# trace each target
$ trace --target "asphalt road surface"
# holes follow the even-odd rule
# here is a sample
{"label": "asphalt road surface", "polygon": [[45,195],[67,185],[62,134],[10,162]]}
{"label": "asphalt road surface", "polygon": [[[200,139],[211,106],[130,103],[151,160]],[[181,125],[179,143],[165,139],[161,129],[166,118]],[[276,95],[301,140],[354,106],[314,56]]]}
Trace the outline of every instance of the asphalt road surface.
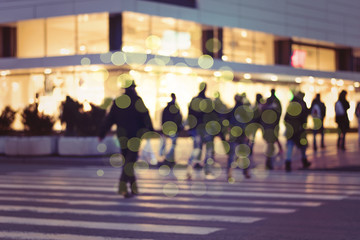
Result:
{"label": "asphalt road surface", "polygon": [[165,168],[148,170],[144,168],[137,171],[141,194],[131,199],[124,199],[116,193],[116,186],[120,168],[108,166],[80,166],[17,164],[2,164],[0,172],[0,239],[63,240],[96,240],[105,239],[109,240],[136,239],[189,239],[224,240],[228,239],[271,240],[305,240],[309,239],[320,240],[360,240],[360,180],[358,172],[318,171],[304,171],[296,170],[289,174],[279,170],[273,171],[253,170],[251,179],[243,179],[240,169],[235,171],[235,182],[231,184],[227,182],[224,173],[219,169],[211,179],[206,179],[201,171],[196,171],[192,181],[184,180],[185,173],[181,168],[170,172]]}

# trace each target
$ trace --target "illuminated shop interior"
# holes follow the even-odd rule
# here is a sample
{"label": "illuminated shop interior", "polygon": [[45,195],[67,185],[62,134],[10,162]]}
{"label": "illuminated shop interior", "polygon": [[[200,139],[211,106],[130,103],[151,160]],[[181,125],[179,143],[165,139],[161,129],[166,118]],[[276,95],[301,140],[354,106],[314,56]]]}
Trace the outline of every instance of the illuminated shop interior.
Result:
{"label": "illuminated shop interior", "polygon": [[[121,14],[122,31],[121,51],[111,51],[109,21],[110,17],[108,13],[99,13],[21,21],[8,25],[16,26],[17,40],[16,57],[20,59],[35,58],[46,60],[46,57],[84,55],[77,65],[65,66],[12,69],[0,69],[0,83],[3,90],[0,101],[0,110],[9,105],[16,110],[23,109],[27,104],[36,102],[35,95],[39,94],[39,111],[58,117],[60,113],[59,107],[68,95],[84,104],[84,110],[90,110],[89,102],[99,105],[107,98],[114,98],[122,93],[122,79],[130,76],[135,79],[138,92],[149,109],[155,127],[159,130],[161,112],[170,98],[170,93],[175,93],[183,115],[186,119],[188,105],[192,97],[197,96],[199,83],[204,81],[208,83],[207,96],[214,97],[216,92],[220,93],[222,99],[228,107],[233,107],[235,93],[245,93],[250,102],[254,103],[256,94],[260,93],[265,97],[269,97],[271,88],[275,88],[285,110],[292,97],[292,91],[305,91],[305,101],[309,107],[316,93],[320,93],[327,107],[325,127],[336,128],[334,106],[340,91],[344,89],[348,91],[351,107],[349,113],[350,120],[354,120],[355,103],[360,99],[358,92],[360,84],[349,79],[322,78],[303,75],[280,74],[239,71],[227,67],[219,69],[212,69],[213,62],[216,57],[225,62],[259,65],[272,65],[276,63],[274,54],[275,42],[278,37],[274,35],[237,28],[224,28],[220,30],[211,26],[203,26],[197,23],[171,18],[167,18],[137,13],[125,12]],[[331,44],[323,43],[314,46],[313,42],[302,39],[292,39],[290,63],[291,67],[311,70],[332,72],[337,70],[336,59],[336,51]],[[93,64],[86,54],[97,54],[99,61]],[[204,41],[203,34],[213,32],[212,37]],[[57,122],[55,126],[56,130],[62,130],[64,126]],[[22,126],[18,117],[15,126],[20,130]],[[172,61],[173,56],[182,61],[176,63]],[[353,128],[358,124],[352,121]],[[222,37],[222,43],[217,39]]]}

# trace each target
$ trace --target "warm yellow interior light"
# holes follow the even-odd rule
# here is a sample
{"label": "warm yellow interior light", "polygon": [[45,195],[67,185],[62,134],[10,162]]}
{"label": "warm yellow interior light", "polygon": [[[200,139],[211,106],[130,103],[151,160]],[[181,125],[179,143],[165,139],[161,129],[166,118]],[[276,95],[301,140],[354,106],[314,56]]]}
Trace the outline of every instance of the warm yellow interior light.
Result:
{"label": "warm yellow interior light", "polygon": [[144,71],[148,72],[152,71],[153,68],[150,66],[146,66],[144,69]]}
{"label": "warm yellow interior light", "polygon": [[134,47],[130,46],[123,46],[122,49],[122,51],[127,52],[134,52]]}
{"label": "warm yellow interior light", "polygon": [[49,68],[46,68],[44,71],[45,74],[51,74],[52,72],[53,71]]}
{"label": "warm yellow interior light", "polygon": [[278,77],[274,75],[273,76],[272,75],[270,79],[272,80],[270,81],[278,81]]}
{"label": "warm yellow interior light", "polygon": [[315,81],[314,77],[310,76],[309,78],[309,82],[313,84]]}
{"label": "warm yellow interior light", "polygon": [[11,73],[10,72],[9,70],[4,70],[6,71],[1,71],[0,75],[3,76],[5,76]]}
{"label": "warm yellow interior light", "polygon": [[340,87],[344,85],[344,81],[341,79],[339,80],[338,80],[336,84],[338,84],[336,85]]}
{"label": "warm yellow interior light", "polygon": [[244,76],[245,79],[251,79],[251,74],[247,73],[245,73]]}
{"label": "warm yellow interior light", "polygon": [[65,48],[61,48],[60,50],[60,54],[63,55],[69,55],[71,51],[69,49]]}
{"label": "warm yellow interior light", "polygon": [[220,77],[221,76],[221,72],[217,71],[215,71],[214,74],[215,77]]}
{"label": "warm yellow interior light", "polygon": [[324,84],[324,80],[322,79],[320,79],[317,81],[319,85],[323,85]]}

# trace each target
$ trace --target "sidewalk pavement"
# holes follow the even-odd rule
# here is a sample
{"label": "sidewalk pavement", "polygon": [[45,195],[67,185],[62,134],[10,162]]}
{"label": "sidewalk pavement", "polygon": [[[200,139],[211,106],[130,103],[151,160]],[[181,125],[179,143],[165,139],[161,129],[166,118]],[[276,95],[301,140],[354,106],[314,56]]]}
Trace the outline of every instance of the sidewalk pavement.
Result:
{"label": "sidewalk pavement", "polygon": [[[318,171],[325,170],[350,171],[360,171],[360,150],[357,133],[348,133],[346,140],[346,151],[337,149],[337,134],[333,133],[325,134],[325,142],[326,148],[323,149],[319,147],[315,153],[313,150],[313,134],[308,134],[307,138],[309,142],[309,146],[307,150],[308,160],[312,162],[310,169]],[[32,156],[6,156],[2,155],[0,158],[0,163],[35,164],[52,164],[75,165],[110,165],[110,156]],[[192,138],[179,138],[175,153],[177,164],[186,165],[187,161],[190,156],[192,149]],[[266,146],[264,141],[260,135],[257,135],[255,143],[253,158],[253,167],[265,168],[265,156],[264,154]],[[227,156],[219,137],[215,139],[215,162],[225,167],[227,163]],[[274,165],[275,170],[283,171],[286,151],[286,139],[283,137],[279,137],[283,147],[283,154],[277,156]],[[301,169],[301,156],[300,151],[295,148],[293,154],[293,161],[292,165],[294,170]],[[158,155],[160,143],[160,140],[154,139],[151,143],[154,155],[159,162],[164,160]],[[145,159],[146,154],[141,150],[139,159],[149,162],[152,159]],[[320,142],[320,135],[318,135],[318,145]],[[168,147],[171,145],[168,140]],[[142,150],[143,148],[145,144],[142,144]]]}

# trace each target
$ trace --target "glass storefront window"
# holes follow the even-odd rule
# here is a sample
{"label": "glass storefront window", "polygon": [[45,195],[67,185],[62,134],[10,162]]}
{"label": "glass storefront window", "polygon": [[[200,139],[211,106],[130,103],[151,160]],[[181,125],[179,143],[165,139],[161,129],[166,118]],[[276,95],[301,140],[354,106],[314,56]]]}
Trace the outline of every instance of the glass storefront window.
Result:
{"label": "glass storefront window", "polygon": [[255,32],[255,36],[254,57],[254,63],[262,65],[270,65],[274,64],[274,39],[272,35],[264,33],[259,32]]}
{"label": "glass storefront window", "polygon": [[74,55],[76,51],[75,52],[76,43],[75,45],[76,33],[76,16],[66,16],[64,17],[47,18],[46,23],[46,55],[49,56],[70,55]]}
{"label": "glass storefront window", "polygon": [[201,29],[200,25],[193,22],[186,21],[182,20],[177,20],[177,30],[179,33],[179,38],[177,39],[178,45],[179,56],[182,57],[194,58],[198,57],[202,55],[201,40],[202,36],[201,33]]}
{"label": "glass storefront window", "polygon": [[304,67],[306,69],[316,70],[318,69],[317,54],[317,49],[314,47],[305,46],[301,46],[301,50],[305,51],[306,53],[306,55]]}
{"label": "glass storefront window", "polygon": [[336,63],[335,58],[336,60],[336,55],[335,50],[322,48],[319,48],[319,70],[328,71],[336,71]]}
{"label": "glass storefront window", "polygon": [[123,15],[123,43],[122,50],[126,52],[133,52],[146,53],[146,39],[150,34],[150,16],[143,14],[138,13],[124,12]]}
{"label": "glass storefront window", "polygon": [[161,39],[161,45],[159,50],[158,50],[157,54],[169,56],[176,56],[178,55],[177,48],[177,44],[178,44],[177,40],[178,34],[176,31],[176,20],[172,18],[155,17],[151,17],[151,35],[156,36]]}
{"label": "glass storefront window", "polygon": [[109,36],[109,15],[106,13],[101,13],[97,14],[86,14],[77,16],[77,24],[78,24],[77,28],[78,32],[77,37],[77,54],[100,53],[104,53],[109,51],[109,46],[108,42]]}
{"label": "glass storefront window", "polygon": [[253,64],[273,64],[273,37],[269,34],[262,33],[236,28],[224,28],[223,35],[223,59],[229,61]]}
{"label": "glass storefront window", "polygon": [[[168,102],[171,93],[175,93],[185,122],[188,112],[188,105],[192,97],[198,94],[199,83],[203,81],[207,82],[208,86],[206,93],[209,98],[214,98],[215,93],[219,91],[222,100],[229,107],[234,107],[234,95],[238,93],[246,93],[247,98],[253,105],[257,93],[262,94],[265,98],[269,97],[271,88],[275,88],[277,96],[281,99],[283,109],[287,108],[292,95],[291,90],[302,90],[305,94],[305,101],[309,107],[316,93],[321,93],[321,99],[325,102],[327,109],[325,128],[336,128],[334,106],[340,91],[344,89],[348,91],[348,99],[351,103],[351,108],[348,112],[352,127],[357,125],[354,115],[355,105],[359,98],[352,81],[323,79],[304,77],[300,84],[287,84],[260,81],[238,82],[222,80],[214,76],[213,72],[203,72],[183,73],[181,67],[167,67],[160,71],[149,72],[145,71],[114,68],[105,70],[101,65],[98,70],[82,66],[78,67],[52,69],[51,74],[45,74],[37,69],[29,69],[24,72],[19,72],[15,74],[0,77],[0,86],[4,89],[4,93],[0,98],[0,110],[9,105],[20,112],[27,104],[35,102],[35,94],[39,92],[39,111],[43,112],[58,118],[59,114],[59,107],[67,94],[88,107],[90,102],[99,105],[103,102],[104,98],[115,98],[120,95],[123,90],[118,80],[120,75],[129,74],[135,79],[138,93],[143,99],[150,112],[155,129],[161,129],[161,112]],[[16,129],[22,130],[21,118],[19,116],[15,125]],[[310,117],[308,127],[312,127],[312,121]]]}
{"label": "glass storefront window", "polygon": [[123,45],[122,50],[126,52],[135,52],[170,56],[193,57],[197,57],[201,56],[201,29],[200,25],[193,22],[179,20],[172,18],[159,17],[136,13],[124,12],[123,15]]}
{"label": "glass storefront window", "polygon": [[[75,79],[74,79],[76,87],[76,94],[77,98],[81,103],[85,102],[92,103],[99,105],[101,104],[103,99],[104,99],[104,83],[105,75],[107,75],[106,72],[102,71],[83,71],[85,72],[80,72],[75,74]],[[66,89],[69,90],[71,89]]]}
{"label": "glass storefront window", "polygon": [[109,51],[109,17],[108,13],[98,13],[96,14],[87,14],[74,16],[56,17],[51,18],[22,21],[17,23],[17,57],[21,58],[32,57],[58,56],[67,55],[97,53],[104,53]]}
{"label": "glass storefront window", "polygon": [[37,19],[35,20],[21,21],[17,23],[17,56],[21,58],[41,57],[45,56],[45,19]]}
{"label": "glass storefront window", "polygon": [[313,70],[328,71],[336,71],[336,54],[334,49],[323,48],[319,47],[311,46],[296,44],[292,44],[292,48],[291,65],[296,68],[301,68]]}

